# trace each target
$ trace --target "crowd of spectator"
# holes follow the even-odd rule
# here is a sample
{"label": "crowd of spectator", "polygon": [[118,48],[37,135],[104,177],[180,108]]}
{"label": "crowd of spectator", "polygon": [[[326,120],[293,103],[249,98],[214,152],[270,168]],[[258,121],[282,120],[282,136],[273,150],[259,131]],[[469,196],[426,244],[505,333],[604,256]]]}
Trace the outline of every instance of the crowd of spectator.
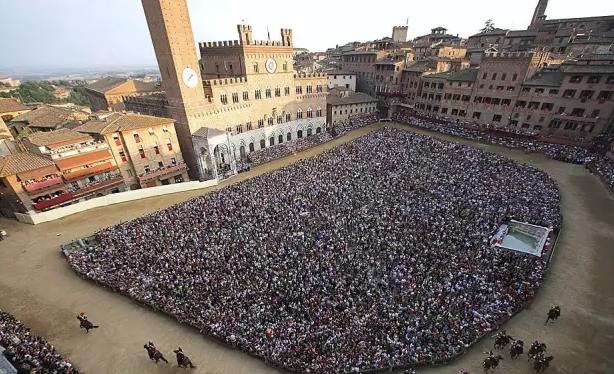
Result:
{"label": "crowd of spectator", "polygon": [[322,154],[137,219],[101,230],[87,240],[85,247],[66,256],[71,267],[83,276],[146,304],[227,343],[285,369],[306,373],[350,373],[370,370],[444,363],[465,351],[473,343],[494,330],[529,303],[547,268],[546,255],[538,257],[492,247],[488,241],[501,224],[511,219],[559,229],[561,224],[557,185],[542,171],[481,150],[405,131],[386,128],[368,134]]}
{"label": "crowd of spectator", "polygon": [[[433,118],[418,116],[410,112],[398,112],[393,115],[393,120],[429,130],[467,139],[513,148],[522,149],[529,152],[540,152],[553,159],[570,163],[586,165],[591,171],[602,179],[612,193],[614,193],[614,160],[592,150],[575,146],[542,142],[516,134],[505,134],[498,132],[489,132],[481,130],[469,123],[454,121],[449,121]],[[610,136],[607,140],[608,146],[612,140]]]}
{"label": "crowd of spectator", "polygon": [[0,348],[0,352],[4,348],[2,353],[13,367],[17,370],[18,374],[27,373],[68,374],[78,374],[78,370],[75,369],[70,362],[64,359],[61,354],[57,352],[54,346],[47,342],[42,338],[33,334],[21,321],[15,319],[12,315],[0,310]]}

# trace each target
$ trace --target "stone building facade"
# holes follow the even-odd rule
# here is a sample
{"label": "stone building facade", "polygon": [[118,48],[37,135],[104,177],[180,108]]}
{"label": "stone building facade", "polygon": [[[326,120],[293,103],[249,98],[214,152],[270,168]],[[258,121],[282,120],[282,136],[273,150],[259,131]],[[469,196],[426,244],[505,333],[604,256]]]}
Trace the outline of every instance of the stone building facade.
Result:
{"label": "stone building facade", "polygon": [[355,92],[342,88],[336,88],[331,90],[327,100],[327,107],[326,112],[327,124],[333,125],[337,123],[345,121],[352,117],[368,114],[372,114],[377,112],[377,99],[363,93]]}
{"label": "stone building facade", "polygon": [[148,95],[157,92],[161,92],[161,88],[153,83],[127,79],[106,77],[99,80],[85,87],[85,94],[90,102],[91,111],[122,111],[126,109],[124,102],[126,96],[137,96]]}
{"label": "stone building facade", "polygon": [[108,146],[126,185],[132,190],[184,182],[188,180],[187,166],[184,160],[174,125],[172,119],[132,114],[108,113],[96,117],[74,130],[82,133],[91,135],[96,141],[105,142]]}
{"label": "stone building facade", "polygon": [[[194,178],[204,178],[198,172],[204,168],[198,166],[211,162],[221,168],[231,160],[235,161],[246,157],[249,152],[260,149],[260,138],[269,139],[271,134],[279,132],[291,132],[293,139],[310,128],[324,127],[325,122],[325,110],[328,79],[326,74],[298,74],[293,71],[293,55],[294,49],[292,29],[281,29],[279,41],[254,41],[251,26],[245,25],[237,26],[239,40],[198,43],[201,56],[199,62],[194,51],[192,30],[185,0],[142,0],[162,77],[162,82],[169,105],[169,115],[175,120],[179,140],[185,152],[185,157]],[[204,127],[228,132],[228,144],[212,144],[208,147],[194,147],[192,135]]]}

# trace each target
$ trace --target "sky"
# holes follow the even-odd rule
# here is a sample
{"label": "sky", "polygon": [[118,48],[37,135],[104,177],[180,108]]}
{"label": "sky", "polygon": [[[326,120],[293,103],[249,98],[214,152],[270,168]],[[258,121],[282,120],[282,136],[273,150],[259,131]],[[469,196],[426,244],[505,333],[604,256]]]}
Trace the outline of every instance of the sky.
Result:
{"label": "sky", "polygon": [[[537,0],[439,0],[435,1],[413,0],[315,0],[296,2],[285,0],[256,1],[252,0],[187,0],[196,42],[238,39],[236,25],[242,23],[252,24],[255,40],[266,40],[268,26],[273,40],[280,40],[279,29],[293,28],[295,46],[317,51],[354,41],[365,41],[391,35],[392,25],[404,25],[409,19],[409,34],[411,38],[428,33],[432,27],[443,26],[451,33],[466,37],[477,32],[488,18],[492,18],[497,28],[524,29],[530,22]],[[0,68],[38,69],[45,68],[99,68],[123,66],[156,66],[156,60],[140,0],[0,0],[0,14],[4,14],[0,23]],[[547,12],[548,18],[561,18],[614,15],[614,1],[600,0],[550,0]]]}

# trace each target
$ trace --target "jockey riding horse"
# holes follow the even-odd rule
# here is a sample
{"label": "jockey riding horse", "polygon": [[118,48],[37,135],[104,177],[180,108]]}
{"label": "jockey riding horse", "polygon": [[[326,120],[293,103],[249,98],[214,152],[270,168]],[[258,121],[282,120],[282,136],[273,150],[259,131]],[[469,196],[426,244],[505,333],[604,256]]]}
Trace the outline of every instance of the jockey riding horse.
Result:
{"label": "jockey riding horse", "polygon": [[546,326],[550,320],[554,321],[555,321],[559,318],[561,314],[561,310],[560,306],[556,305],[550,308],[548,312],[547,319],[545,323]]}
{"label": "jockey riding horse", "polygon": [[534,341],[531,345],[528,351],[528,360],[536,359],[541,355],[545,353],[547,348],[545,343],[542,343],[538,341]]}
{"label": "jockey riding horse", "polygon": [[176,355],[177,363],[179,367],[184,368],[197,368],[192,363],[190,359],[184,354],[180,346],[178,349],[173,351]]}
{"label": "jockey riding horse", "polygon": [[521,340],[514,340],[512,343],[510,350],[510,354],[512,359],[516,359],[517,358],[522,354],[524,353],[524,342]]}
{"label": "jockey riding horse", "polygon": [[506,347],[513,339],[510,335],[507,334],[506,330],[504,330],[495,335],[495,343],[494,345],[495,349],[502,349]]}
{"label": "jockey riding horse", "polygon": [[149,343],[143,346],[147,350],[149,358],[157,363],[161,360],[168,364],[168,362],[163,355],[155,346],[152,342],[147,342]]}
{"label": "jockey riding horse", "polygon": [[77,318],[80,322],[80,328],[86,330],[86,333],[89,333],[89,330],[99,328],[99,326],[98,325],[94,325],[93,323],[89,321],[87,316],[85,313],[81,312],[77,317]]}

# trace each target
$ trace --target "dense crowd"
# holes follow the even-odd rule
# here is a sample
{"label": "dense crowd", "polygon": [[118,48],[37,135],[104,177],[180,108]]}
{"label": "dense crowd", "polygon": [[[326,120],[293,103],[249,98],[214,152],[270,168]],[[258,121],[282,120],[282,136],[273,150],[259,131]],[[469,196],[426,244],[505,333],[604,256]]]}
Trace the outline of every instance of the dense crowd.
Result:
{"label": "dense crowd", "polygon": [[[515,134],[490,133],[481,130],[469,123],[441,120],[418,116],[409,112],[398,112],[393,115],[394,120],[429,130],[477,141],[505,146],[505,147],[521,149],[531,152],[543,153],[548,157],[565,162],[586,165],[591,171],[602,179],[612,193],[614,193],[614,160],[611,159],[591,150],[579,147],[561,144],[555,144],[542,142]],[[608,146],[612,139],[607,137]]]}
{"label": "dense crowd", "polygon": [[31,333],[29,328],[9,314],[0,309],[0,346],[6,350],[2,353],[19,373],[77,374],[79,372],[56,351],[55,347],[48,343],[42,338]]}
{"label": "dense crowd", "polygon": [[304,138],[296,139],[271,147],[266,148],[253,152],[248,156],[252,167],[269,162],[275,159],[284,157],[304,150],[329,141],[335,137],[341,136],[352,130],[377,122],[378,118],[376,114],[365,115],[353,117],[345,121],[334,124],[329,130],[320,134],[311,135]]}
{"label": "dense crowd", "polygon": [[446,362],[495,329],[530,302],[546,270],[546,257],[537,257],[491,247],[488,240],[502,223],[512,219],[560,228],[559,194],[555,183],[541,170],[477,149],[395,129],[381,129],[311,158],[137,219],[102,230],[89,239],[85,248],[68,254],[68,263],[81,275],[146,304],[223,341],[288,370],[313,373],[352,372],[393,367],[426,365]]}
{"label": "dense crowd", "polygon": [[290,155],[312,147],[325,142],[331,140],[332,136],[327,132],[309,136],[302,138],[296,139],[280,144],[253,152],[248,156],[252,166],[255,166],[272,161],[272,160]]}
{"label": "dense crowd", "polygon": [[531,152],[537,152],[542,153],[551,158],[570,163],[583,164],[591,160],[594,155],[588,150],[584,148],[574,146],[541,142],[535,140],[518,134],[509,133],[505,134],[501,133],[483,131],[471,125],[460,122],[446,122],[425,118],[420,118],[408,112],[404,113],[397,112],[393,116],[393,120],[429,130],[435,131],[449,135],[482,142],[487,143],[500,145],[511,148],[522,149]]}

